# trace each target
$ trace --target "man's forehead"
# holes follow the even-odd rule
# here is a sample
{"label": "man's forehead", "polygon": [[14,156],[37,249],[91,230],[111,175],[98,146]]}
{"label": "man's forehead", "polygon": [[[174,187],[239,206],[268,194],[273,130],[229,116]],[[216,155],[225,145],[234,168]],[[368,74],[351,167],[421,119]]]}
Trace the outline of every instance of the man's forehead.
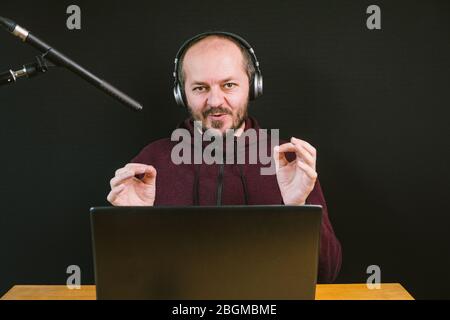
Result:
{"label": "man's forehead", "polygon": [[204,65],[199,65],[198,67],[192,66],[185,69],[186,81],[190,84],[196,84],[219,83],[223,83],[231,81],[239,81],[243,80],[246,75],[245,71],[241,64],[234,64],[226,66],[222,65],[219,67],[215,67],[209,68]]}
{"label": "man's forehead", "polygon": [[195,44],[186,52],[183,63],[186,65],[192,62],[207,62],[215,58],[220,59],[229,59],[241,64],[243,56],[241,50],[235,43],[228,39],[213,37],[215,38],[206,38]]}
{"label": "man's forehead", "polygon": [[186,73],[186,76],[192,81],[200,82],[206,80],[201,78],[213,78],[216,80],[225,80],[228,78],[235,78],[241,76],[243,71],[245,73],[243,66],[243,58],[241,50],[237,45],[228,39],[216,38],[206,38],[192,46],[186,53],[183,63],[183,68]]}

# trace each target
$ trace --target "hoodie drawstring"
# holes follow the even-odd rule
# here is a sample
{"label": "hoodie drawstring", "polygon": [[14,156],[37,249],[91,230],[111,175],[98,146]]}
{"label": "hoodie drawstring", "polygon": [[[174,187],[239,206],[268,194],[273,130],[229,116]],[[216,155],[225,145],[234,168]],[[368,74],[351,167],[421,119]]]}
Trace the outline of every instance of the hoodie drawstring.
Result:
{"label": "hoodie drawstring", "polygon": [[242,186],[243,186],[244,196],[245,205],[248,205],[248,192],[247,185],[243,172],[243,166],[242,164],[238,164],[237,157],[238,150],[237,147],[237,140],[235,137],[234,142],[234,160],[239,170],[241,182]]}
{"label": "hoodie drawstring", "polygon": [[[248,189],[245,177],[243,173],[243,165],[237,163],[237,141],[238,140],[234,139],[234,159],[235,163],[238,167],[240,178],[244,193],[244,199],[245,205],[249,205],[248,196]],[[200,205],[199,195],[200,171],[201,164],[194,164],[194,176],[193,197],[194,205]],[[223,178],[224,168],[224,163],[219,165],[219,173],[216,186],[217,194],[217,201],[216,203],[218,207],[222,205]],[[222,161],[225,162],[225,160]]]}

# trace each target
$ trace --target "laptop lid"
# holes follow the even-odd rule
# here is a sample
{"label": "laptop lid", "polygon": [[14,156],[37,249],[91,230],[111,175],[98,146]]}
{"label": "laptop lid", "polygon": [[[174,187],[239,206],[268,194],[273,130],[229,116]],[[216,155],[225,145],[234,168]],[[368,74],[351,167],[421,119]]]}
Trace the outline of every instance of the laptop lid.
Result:
{"label": "laptop lid", "polygon": [[318,206],[273,206],[167,207],[103,207],[91,208],[91,220],[97,299],[169,299],[173,300],[244,299],[314,299],[317,276],[322,208]]}

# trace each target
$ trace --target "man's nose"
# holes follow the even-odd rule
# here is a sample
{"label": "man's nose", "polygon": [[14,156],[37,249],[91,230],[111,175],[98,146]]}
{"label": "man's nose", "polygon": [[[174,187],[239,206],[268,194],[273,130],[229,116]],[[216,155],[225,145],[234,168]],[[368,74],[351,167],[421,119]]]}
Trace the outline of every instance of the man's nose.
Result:
{"label": "man's nose", "polygon": [[216,87],[212,87],[209,92],[208,97],[208,105],[211,107],[217,107],[221,106],[224,102],[224,97],[223,93],[221,89]]}

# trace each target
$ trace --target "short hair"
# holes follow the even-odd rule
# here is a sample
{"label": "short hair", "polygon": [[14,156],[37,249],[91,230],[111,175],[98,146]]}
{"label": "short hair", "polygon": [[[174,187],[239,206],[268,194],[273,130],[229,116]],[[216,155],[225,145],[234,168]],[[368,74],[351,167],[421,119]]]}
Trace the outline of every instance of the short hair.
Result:
{"label": "short hair", "polygon": [[186,54],[190,48],[200,41],[209,37],[216,37],[229,40],[238,46],[241,51],[243,57],[243,61],[244,65],[243,66],[246,72],[250,82],[253,78],[255,73],[255,66],[251,56],[246,47],[233,37],[225,34],[209,34],[198,37],[187,45],[182,54],[179,62],[177,72],[177,76],[181,85],[182,90],[184,91],[185,80],[185,76],[183,68],[184,63],[184,59]]}

